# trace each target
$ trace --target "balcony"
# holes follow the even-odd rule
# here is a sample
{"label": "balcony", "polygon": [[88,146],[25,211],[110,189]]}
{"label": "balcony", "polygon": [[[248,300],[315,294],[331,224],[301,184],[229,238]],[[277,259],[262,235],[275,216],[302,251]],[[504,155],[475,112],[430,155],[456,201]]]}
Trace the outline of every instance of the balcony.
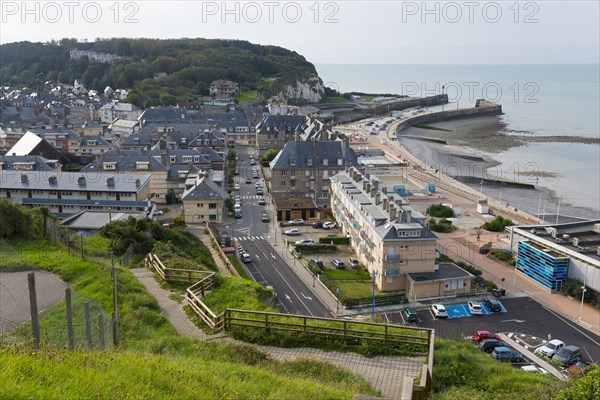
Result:
{"label": "balcony", "polygon": [[391,277],[400,276],[401,274],[401,273],[400,269],[387,269],[383,271],[383,275],[387,277]]}
{"label": "balcony", "polygon": [[385,258],[383,258],[387,261],[400,261],[401,259],[401,255],[399,254],[385,254]]}

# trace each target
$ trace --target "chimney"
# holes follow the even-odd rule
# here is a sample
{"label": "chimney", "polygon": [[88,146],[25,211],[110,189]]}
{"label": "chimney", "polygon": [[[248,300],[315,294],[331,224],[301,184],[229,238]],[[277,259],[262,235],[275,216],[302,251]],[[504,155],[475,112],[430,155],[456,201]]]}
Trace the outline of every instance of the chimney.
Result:
{"label": "chimney", "polygon": [[396,221],[397,223],[401,223],[403,222],[403,218],[404,212],[401,208],[399,209],[398,209]]}
{"label": "chimney", "polygon": [[379,181],[374,179],[373,182],[373,187],[377,190],[379,187]]}
{"label": "chimney", "polygon": [[315,137],[314,139],[313,137],[312,141],[313,145],[313,153],[312,157],[315,161],[317,159],[318,153],[318,142]]}
{"label": "chimney", "polygon": [[138,179],[136,179],[135,182],[136,188],[139,188],[141,184],[140,180]]}
{"label": "chimney", "polygon": [[347,136],[342,140],[341,145],[341,151],[342,159],[346,160],[346,154],[347,148],[349,145],[349,137]]}
{"label": "chimney", "polygon": [[25,174],[21,174],[21,178],[20,179],[21,183],[28,183],[28,176]]}
{"label": "chimney", "polygon": [[386,210],[388,209],[388,200],[387,196],[384,196],[383,199],[383,209]]}
{"label": "chimney", "polygon": [[396,218],[396,215],[397,211],[395,206],[391,205],[389,211],[389,220],[390,222],[394,222]]}
{"label": "chimney", "polygon": [[407,223],[411,223],[411,219],[412,215],[411,216],[412,210],[410,208],[406,210],[406,221]]}
{"label": "chimney", "polygon": [[107,186],[112,187],[114,187],[115,183],[115,181],[114,177],[111,177],[107,178]]}
{"label": "chimney", "polygon": [[367,180],[363,180],[363,191],[368,195],[370,191],[370,182]]}
{"label": "chimney", "polygon": [[370,194],[372,198],[374,198],[376,193],[377,193],[377,189],[375,185],[372,185],[371,187]]}
{"label": "chimney", "polygon": [[381,190],[382,190],[383,193],[387,195],[387,187],[385,186],[383,186]]}
{"label": "chimney", "polygon": [[380,201],[380,198],[381,196],[380,192],[376,192],[375,197],[375,205],[379,205]]}
{"label": "chimney", "polygon": [[83,175],[78,178],[78,185],[81,186],[86,185],[86,180],[85,175],[84,177]]}

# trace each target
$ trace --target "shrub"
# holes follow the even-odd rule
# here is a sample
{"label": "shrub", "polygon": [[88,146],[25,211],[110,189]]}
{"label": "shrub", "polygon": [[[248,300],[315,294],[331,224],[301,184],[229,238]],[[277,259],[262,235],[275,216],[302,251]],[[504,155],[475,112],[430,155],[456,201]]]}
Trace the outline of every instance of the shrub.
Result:
{"label": "shrub", "polygon": [[349,245],[350,243],[350,237],[337,236],[335,237],[320,237],[319,239],[319,243],[322,244],[330,244]]}
{"label": "shrub", "polygon": [[427,214],[433,216],[431,217],[446,218],[450,218],[455,216],[455,214],[452,208],[441,204],[432,204],[427,208],[426,212]]}
{"label": "shrub", "polygon": [[503,250],[491,250],[491,255],[497,259],[506,263],[512,266],[516,265],[516,261],[513,258],[511,254]]}
{"label": "shrub", "polygon": [[428,227],[431,231],[444,233],[448,233],[453,231],[454,229],[452,222],[445,219],[443,219],[438,222],[433,218],[431,218],[428,223]]}
{"label": "shrub", "polygon": [[185,219],[183,215],[180,215],[175,217],[173,222],[175,226],[184,226],[185,224]]}
{"label": "shrub", "polygon": [[497,216],[493,221],[487,222],[483,224],[482,228],[488,231],[497,232],[503,232],[507,226],[511,226],[514,225],[511,219],[506,218],[501,217],[503,216]]}
{"label": "shrub", "polygon": [[304,244],[296,245],[296,251],[304,253],[331,253],[337,251],[337,246],[333,245],[319,244],[312,245]]}

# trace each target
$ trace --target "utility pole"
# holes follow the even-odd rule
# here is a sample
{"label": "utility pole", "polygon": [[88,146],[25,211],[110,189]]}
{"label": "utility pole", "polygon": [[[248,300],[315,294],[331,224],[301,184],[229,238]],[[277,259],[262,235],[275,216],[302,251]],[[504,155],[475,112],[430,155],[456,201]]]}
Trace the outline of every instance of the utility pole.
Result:
{"label": "utility pole", "polygon": [[71,288],[67,287],[65,290],[66,310],[67,322],[68,338],[68,342],[69,350],[72,351],[74,350],[74,339],[73,326],[72,309],[71,292]]}
{"label": "utility pole", "polygon": [[119,348],[119,341],[118,318],[118,313],[117,290],[117,272],[115,268],[114,253],[110,252],[111,256],[112,270],[111,268],[112,274],[113,296],[113,314],[112,319],[113,337],[113,341],[115,348]]}

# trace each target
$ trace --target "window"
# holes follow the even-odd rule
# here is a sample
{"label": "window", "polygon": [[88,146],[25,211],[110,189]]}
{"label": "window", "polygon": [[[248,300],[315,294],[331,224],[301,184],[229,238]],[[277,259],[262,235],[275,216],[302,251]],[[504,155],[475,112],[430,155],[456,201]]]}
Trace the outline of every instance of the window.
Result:
{"label": "window", "polygon": [[209,215],[209,221],[215,221],[217,220],[217,216],[215,215]]}
{"label": "window", "polygon": [[290,159],[290,165],[292,166],[296,166],[296,159]]}
{"label": "window", "polygon": [[297,181],[294,180],[290,181],[290,186],[291,188],[295,188],[296,186],[296,182]]}
{"label": "window", "polygon": [[209,209],[215,209],[217,208],[217,204],[215,203],[209,203]]}
{"label": "window", "polygon": [[308,160],[307,158],[307,164],[308,166],[312,166],[313,165],[313,161],[310,157]]}
{"label": "window", "polygon": [[324,166],[328,166],[328,159],[324,158],[326,159],[323,159],[322,164]]}
{"label": "window", "polygon": [[187,163],[192,162],[192,156],[182,156],[182,161],[183,163]]}
{"label": "window", "polygon": [[286,176],[286,172],[288,172],[286,170],[282,170],[281,172],[281,176]]}
{"label": "window", "polygon": [[337,159],[337,165],[339,166],[343,166],[343,159]]}
{"label": "window", "polygon": [[287,182],[285,181],[281,181],[281,187],[286,187],[287,186]]}
{"label": "window", "polygon": [[170,162],[172,163],[176,163],[177,159],[176,156],[170,156]]}
{"label": "window", "polygon": [[308,177],[310,176],[311,172],[312,171],[306,170],[305,171],[305,176]]}

